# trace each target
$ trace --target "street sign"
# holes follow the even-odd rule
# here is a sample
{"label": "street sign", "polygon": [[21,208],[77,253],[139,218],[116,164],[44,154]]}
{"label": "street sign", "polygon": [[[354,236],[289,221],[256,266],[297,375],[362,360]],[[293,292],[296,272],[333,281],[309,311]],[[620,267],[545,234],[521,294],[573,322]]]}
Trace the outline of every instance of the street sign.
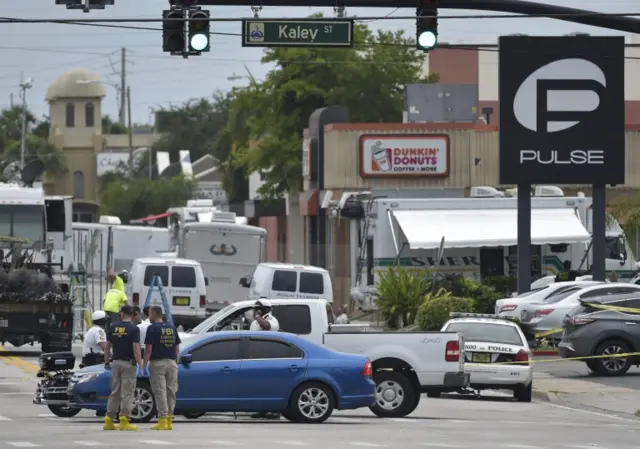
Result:
{"label": "street sign", "polygon": [[243,20],[243,39],[242,43],[243,47],[321,47],[344,48],[353,47],[353,20],[328,20],[300,19],[293,21],[288,21],[264,19],[257,19],[253,20]]}

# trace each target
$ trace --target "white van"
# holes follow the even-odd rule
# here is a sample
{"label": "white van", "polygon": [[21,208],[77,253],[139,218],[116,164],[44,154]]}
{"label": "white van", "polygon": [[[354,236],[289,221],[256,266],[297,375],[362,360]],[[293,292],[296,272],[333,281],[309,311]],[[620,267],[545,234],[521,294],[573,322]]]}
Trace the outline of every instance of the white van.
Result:
{"label": "white van", "polygon": [[240,285],[249,288],[248,299],[255,300],[262,298],[289,298],[312,299],[324,299],[333,304],[333,293],[331,280],[328,271],[322,268],[308,265],[297,265],[281,263],[261,263],[256,268],[253,274],[240,279]]}
{"label": "white van", "polygon": [[[127,284],[127,293],[133,305],[144,306],[155,273],[160,276],[165,294],[169,303],[175,326],[181,325],[187,330],[198,324],[206,318],[206,288],[208,281],[203,274],[202,268],[199,262],[187,259],[150,257],[135,259],[130,274],[131,278]],[[150,300],[151,304],[162,305],[162,300],[158,289],[154,288]]]}

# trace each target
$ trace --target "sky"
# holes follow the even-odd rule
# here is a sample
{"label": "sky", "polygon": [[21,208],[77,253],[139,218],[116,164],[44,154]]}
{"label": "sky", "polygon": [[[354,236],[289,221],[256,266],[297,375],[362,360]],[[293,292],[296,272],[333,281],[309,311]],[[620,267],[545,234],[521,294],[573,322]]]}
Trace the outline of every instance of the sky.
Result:
{"label": "sky", "polygon": [[[162,53],[162,37],[160,31],[121,30],[64,24],[6,24],[0,24],[0,108],[9,107],[12,93],[16,102],[21,76],[32,77],[34,84],[27,94],[29,108],[39,116],[47,114],[48,106],[44,99],[48,87],[61,73],[73,68],[89,68],[107,84],[103,112],[117,117],[117,100],[115,84],[120,83],[120,48],[126,48],[128,85],[131,89],[133,122],[150,123],[154,109],[180,104],[192,98],[208,97],[217,90],[225,91],[248,83],[248,70],[257,80],[262,79],[272,67],[260,63],[262,48],[242,48],[240,36],[212,36],[210,53],[186,59]],[[440,19],[439,24],[440,41],[451,43],[495,43],[500,35],[519,33],[534,35],[558,35],[576,32],[604,35],[621,35],[615,31],[584,26],[552,19]],[[73,19],[96,18],[160,18],[162,10],[168,8],[168,0],[115,0],[115,6],[86,14],[81,11],[69,11],[52,0],[2,0],[2,16],[17,18],[58,18]],[[611,13],[640,13],[640,0],[538,0],[539,2]],[[305,17],[315,12],[323,12],[325,16],[333,16],[332,8],[270,8],[263,9],[259,16],[267,18],[288,17]],[[359,17],[410,16],[416,12],[410,9],[360,8],[347,8],[346,15]],[[403,30],[411,37],[415,32],[415,20],[386,20],[375,20],[368,25],[374,29]],[[220,6],[206,6],[212,17],[252,18],[250,7]],[[241,33],[241,22],[212,22],[211,32]],[[443,10],[445,15],[484,14],[477,11]],[[160,23],[131,23],[135,26],[161,27]]]}

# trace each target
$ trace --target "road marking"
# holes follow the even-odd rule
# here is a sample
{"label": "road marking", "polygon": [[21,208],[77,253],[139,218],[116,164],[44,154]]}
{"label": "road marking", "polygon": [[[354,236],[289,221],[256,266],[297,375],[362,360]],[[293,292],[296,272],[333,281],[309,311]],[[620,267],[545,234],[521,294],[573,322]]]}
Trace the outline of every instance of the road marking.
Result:
{"label": "road marking", "polygon": [[50,413],[48,414],[38,414],[38,417],[55,417],[56,415]]}
{"label": "road marking", "polygon": [[276,440],[273,442],[280,444],[290,446],[310,446],[310,443],[299,441],[280,440]]}
{"label": "road marking", "polygon": [[500,446],[504,447],[516,449],[542,449],[538,446],[527,445],[515,444],[503,444]]}
{"label": "road marking", "polygon": [[243,443],[235,442],[236,441],[218,440],[209,440],[208,442],[215,445],[226,446],[240,446],[244,445]]}
{"label": "road marking", "polygon": [[33,392],[6,392],[4,393],[0,393],[0,395],[4,395],[8,396],[13,395],[29,395],[33,396]]}
{"label": "road marking", "polygon": [[594,411],[576,408],[571,407],[562,405],[545,402],[539,403],[547,406],[567,410],[584,413],[606,418],[613,419],[621,421],[633,422],[637,424],[638,421],[634,419],[622,417],[614,414],[613,415]]}
{"label": "road marking", "polygon": [[415,419],[405,418],[387,418],[388,421],[391,421],[401,423],[415,423],[419,421]]}
{"label": "road marking", "polygon": [[0,382],[0,385],[20,385],[20,383],[16,382]]}
{"label": "road marking", "polygon": [[355,418],[339,417],[332,417],[326,422],[329,423],[363,423],[364,421],[365,420]]}
{"label": "road marking", "polygon": [[454,448],[463,449],[468,447],[469,446],[464,446],[452,444],[440,443],[421,443],[421,445],[429,447],[448,448]]}
{"label": "road marking", "polygon": [[101,446],[102,444],[103,443],[92,441],[74,441],[74,443],[84,446]]}
{"label": "road marking", "polygon": [[375,443],[361,442],[350,442],[349,444],[351,445],[363,447],[383,447],[383,445]]}
{"label": "road marking", "polygon": [[0,415],[0,421],[12,421],[12,419],[7,417],[3,416]]}
{"label": "road marking", "polygon": [[158,440],[140,440],[139,442],[146,444],[157,445],[175,445],[175,443]]}
{"label": "road marking", "polygon": [[16,447],[39,447],[39,445],[28,442],[7,442],[7,444]]}

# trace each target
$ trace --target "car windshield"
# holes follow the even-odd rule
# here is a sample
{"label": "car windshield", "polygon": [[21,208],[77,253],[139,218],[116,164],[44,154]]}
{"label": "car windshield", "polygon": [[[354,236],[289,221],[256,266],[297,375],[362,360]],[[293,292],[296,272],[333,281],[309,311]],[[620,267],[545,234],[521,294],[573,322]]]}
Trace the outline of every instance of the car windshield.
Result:
{"label": "car windshield", "polygon": [[463,334],[465,341],[511,344],[512,345],[522,345],[522,340],[517,330],[514,326],[508,325],[484,323],[474,323],[454,322],[442,331],[451,332],[459,332]]}
{"label": "car windshield", "polygon": [[214,314],[202,322],[190,331],[189,333],[194,334],[198,334],[205,330],[209,328],[212,323],[219,321],[220,318],[228,313],[229,311],[234,309],[235,307],[232,303]]}

